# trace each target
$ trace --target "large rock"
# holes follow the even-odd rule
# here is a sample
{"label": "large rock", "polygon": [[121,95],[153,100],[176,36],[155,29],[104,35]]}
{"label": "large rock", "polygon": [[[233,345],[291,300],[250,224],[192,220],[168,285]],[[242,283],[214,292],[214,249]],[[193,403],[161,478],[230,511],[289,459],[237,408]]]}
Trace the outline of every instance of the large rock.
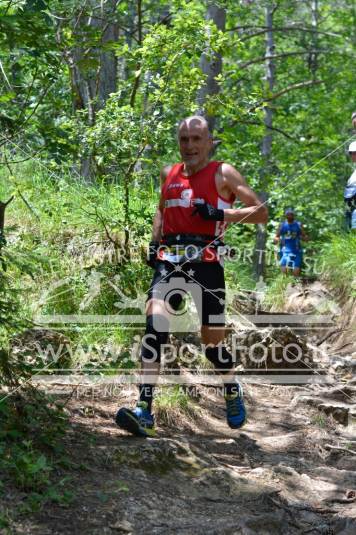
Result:
{"label": "large rock", "polygon": [[292,406],[295,406],[297,404],[305,404],[316,408],[327,416],[331,416],[339,423],[343,425],[348,425],[349,421],[349,417],[351,406],[343,402],[331,400],[326,400],[320,397],[315,396],[299,395],[293,401]]}
{"label": "large rock", "polygon": [[288,327],[279,327],[281,328],[260,329],[262,330],[250,329],[231,335],[230,342],[232,350],[236,347],[240,354],[241,361],[245,369],[263,370],[267,373],[276,370],[303,370],[303,373],[313,373],[313,368],[312,355],[304,338],[300,337]]}
{"label": "large rock", "polygon": [[341,311],[338,304],[328,289],[319,281],[315,281],[315,282],[305,287],[300,284],[289,285],[286,291],[286,301],[284,309],[287,312],[299,313],[328,314],[338,316]]}
{"label": "large rock", "polygon": [[13,356],[19,360],[28,364],[38,366],[43,365],[47,365],[52,362],[56,363],[62,366],[67,366],[70,362],[70,348],[71,342],[66,336],[59,332],[53,330],[40,328],[31,328],[13,337],[11,341],[11,351]]}

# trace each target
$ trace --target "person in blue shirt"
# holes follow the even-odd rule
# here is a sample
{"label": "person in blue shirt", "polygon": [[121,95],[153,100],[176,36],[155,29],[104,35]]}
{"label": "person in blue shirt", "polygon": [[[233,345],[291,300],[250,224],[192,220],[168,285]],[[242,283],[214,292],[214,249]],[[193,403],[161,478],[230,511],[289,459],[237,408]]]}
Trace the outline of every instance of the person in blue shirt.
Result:
{"label": "person in blue shirt", "polygon": [[306,235],[300,222],[295,220],[295,214],[293,208],[287,208],[285,212],[286,220],[282,223],[278,229],[273,243],[280,243],[280,263],[281,271],[285,273],[291,269],[294,276],[299,276],[301,271],[302,259],[302,254],[301,239],[306,241],[310,238]]}
{"label": "person in blue shirt", "polygon": [[[346,222],[346,227],[348,231],[353,230],[351,231],[356,231],[356,167],[353,172],[348,181],[344,190],[344,200],[346,204],[346,210],[345,214]],[[356,141],[353,141],[349,146],[349,154],[354,165],[356,162]]]}

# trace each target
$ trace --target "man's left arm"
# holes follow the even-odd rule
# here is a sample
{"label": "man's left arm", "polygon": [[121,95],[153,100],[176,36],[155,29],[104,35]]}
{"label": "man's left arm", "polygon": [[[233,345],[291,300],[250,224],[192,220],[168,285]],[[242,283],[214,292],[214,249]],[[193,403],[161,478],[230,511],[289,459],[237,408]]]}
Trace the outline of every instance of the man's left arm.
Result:
{"label": "man's left arm", "polygon": [[310,239],[308,235],[306,234],[304,229],[302,225],[300,224],[301,235],[301,239],[304,241],[309,241]]}
{"label": "man's left arm", "polygon": [[356,130],[356,111],[352,113],[352,118],[351,116],[352,124],[353,128]]}
{"label": "man's left arm", "polygon": [[242,208],[238,208],[224,209],[224,221],[229,222],[260,223],[265,224],[268,219],[268,210],[264,203],[262,203],[256,194],[248,185],[240,173],[232,166],[228,164],[223,164],[221,171],[223,176],[224,182],[231,192],[239,200],[246,206]]}

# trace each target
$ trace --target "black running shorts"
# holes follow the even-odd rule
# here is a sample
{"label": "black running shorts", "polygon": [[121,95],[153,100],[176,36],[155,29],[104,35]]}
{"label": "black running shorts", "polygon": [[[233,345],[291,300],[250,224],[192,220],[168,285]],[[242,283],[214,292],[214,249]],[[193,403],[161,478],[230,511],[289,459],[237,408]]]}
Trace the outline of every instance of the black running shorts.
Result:
{"label": "black running shorts", "polygon": [[158,261],[148,294],[148,300],[152,298],[163,300],[167,309],[175,311],[179,309],[182,305],[185,295],[190,294],[194,301],[199,317],[201,325],[218,326],[225,326],[225,289],[224,268],[217,262],[187,262],[183,264],[173,264],[169,262]]}

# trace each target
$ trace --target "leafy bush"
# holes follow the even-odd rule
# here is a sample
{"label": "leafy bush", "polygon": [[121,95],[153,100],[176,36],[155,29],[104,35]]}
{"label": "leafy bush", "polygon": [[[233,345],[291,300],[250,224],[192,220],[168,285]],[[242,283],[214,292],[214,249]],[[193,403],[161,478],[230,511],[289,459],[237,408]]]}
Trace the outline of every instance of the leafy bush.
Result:
{"label": "leafy bush", "polygon": [[[0,379],[2,387],[0,391],[0,471],[2,484],[11,482],[23,490],[35,491],[41,494],[47,491],[51,484],[50,474],[63,453],[61,442],[65,429],[65,416],[62,410],[54,405],[51,399],[29,385],[27,381],[31,374],[31,367],[21,359],[14,358],[11,352],[9,341],[11,336],[32,324],[26,317],[26,312],[21,305],[22,290],[17,280],[33,276],[35,261],[33,255],[15,254],[6,244],[3,235],[0,246]],[[7,520],[5,515],[0,521],[5,527]]]}
{"label": "leafy bush", "polygon": [[320,258],[322,276],[328,283],[334,289],[345,297],[356,297],[356,234],[338,234],[330,237],[330,241],[322,247]]}
{"label": "leafy bush", "polygon": [[[0,475],[2,486],[15,486],[22,491],[26,491],[26,496],[19,508],[10,515],[39,510],[47,501],[66,502],[71,499],[71,492],[60,482],[54,482],[52,475],[60,466],[64,466],[68,463],[65,451],[63,447],[63,438],[67,425],[67,417],[59,406],[55,405],[50,397],[28,386],[15,393],[6,394],[4,391],[0,392]],[[6,528],[7,522],[6,517],[0,515],[0,522]]]}

